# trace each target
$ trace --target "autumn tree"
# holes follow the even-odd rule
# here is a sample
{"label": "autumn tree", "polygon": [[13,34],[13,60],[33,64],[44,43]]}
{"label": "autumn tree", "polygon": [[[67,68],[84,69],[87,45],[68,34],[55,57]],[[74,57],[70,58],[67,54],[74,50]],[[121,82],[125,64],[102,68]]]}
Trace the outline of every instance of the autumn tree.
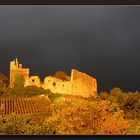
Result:
{"label": "autumn tree", "polygon": [[128,119],[139,119],[140,117],[140,94],[137,92],[124,92],[120,90],[122,89],[118,88],[114,88],[110,91],[111,92],[107,94],[106,92],[102,92],[100,96],[102,99],[110,101],[113,103],[114,103],[118,104],[120,108],[124,111],[125,115],[123,116]]}
{"label": "autumn tree", "polygon": [[49,124],[55,124],[56,126],[56,133],[61,134],[124,134],[129,127],[129,122],[123,118],[124,116],[124,112],[119,107],[116,103],[113,103],[109,101],[101,100],[90,100],[79,98],[71,100],[62,98],[62,100],[59,99],[57,103],[56,101],[52,108],[52,115],[48,118],[46,118],[46,123]]}
{"label": "autumn tree", "polygon": [[55,77],[59,79],[69,81],[70,80],[70,76],[66,74],[66,73],[62,71],[59,71],[55,73],[54,76]]}
{"label": "autumn tree", "polygon": [[8,78],[4,75],[5,74],[0,73],[0,88],[5,88],[7,85]]}
{"label": "autumn tree", "polygon": [[108,94],[107,92],[101,92],[100,95],[101,99],[104,100],[108,100],[109,95]]}
{"label": "autumn tree", "polygon": [[140,93],[136,92],[135,93],[129,92],[127,93],[125,93],[125,95],[121,104],[120,102],[121,105],[119,106],[124,110],[125,114],[125,118],[130,119],[136,120],[134,119],[140,120]]}

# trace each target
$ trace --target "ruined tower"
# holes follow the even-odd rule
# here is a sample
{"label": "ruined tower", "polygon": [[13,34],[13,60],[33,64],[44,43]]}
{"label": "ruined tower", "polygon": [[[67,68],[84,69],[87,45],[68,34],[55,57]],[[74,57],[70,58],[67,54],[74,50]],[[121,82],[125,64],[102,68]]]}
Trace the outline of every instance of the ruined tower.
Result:
{"label": "ruined tower", "polygon": [[22,64],[18,63],[18,59],[16,57],[16,59],[10,62],[10,83],[9,84],[11,88],[15,85],[14,84],[15,77],[17,74],[21,76],[22,76],[22,77],[25,82],[25,78],[26,80],[29,76],[29,69],[27,68],[22,68]]}

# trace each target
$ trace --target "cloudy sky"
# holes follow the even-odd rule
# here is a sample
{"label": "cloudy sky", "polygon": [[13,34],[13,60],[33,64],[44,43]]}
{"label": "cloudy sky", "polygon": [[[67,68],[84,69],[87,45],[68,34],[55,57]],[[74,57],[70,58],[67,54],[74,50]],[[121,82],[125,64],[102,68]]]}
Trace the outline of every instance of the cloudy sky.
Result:
{"label": "cloudy sky", "polygon": [[96,78],[98,83],[98,92],[103,90],[108,91],[114,87],[119,87],[125,91],[140,91],[140,19],[140,6],[97,6],[93,5],[89,6],[67,6],[59,6],[61,5],[53,6],[14,6],[0,6],[0,71],[8,76],[9,76],[9,62],[17,57],[24,67],[30,67],[30,75],[39,75],[42,81],[46,75],[52,75],[57,71],[61,70],[67,72],[70,76],[71,69],[73,68],[86,73]]}

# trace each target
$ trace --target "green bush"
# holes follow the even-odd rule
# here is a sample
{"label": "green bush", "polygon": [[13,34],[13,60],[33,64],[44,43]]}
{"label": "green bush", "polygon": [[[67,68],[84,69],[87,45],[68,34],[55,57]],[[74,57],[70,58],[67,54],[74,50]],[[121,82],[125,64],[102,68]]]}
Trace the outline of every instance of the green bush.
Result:
{"label": "green bush", "polygon": [[24,87],[24,81],[22,77],[22,75],[16,74],[14,81],[14,86],[16,87],[20,87],[18,88]]}

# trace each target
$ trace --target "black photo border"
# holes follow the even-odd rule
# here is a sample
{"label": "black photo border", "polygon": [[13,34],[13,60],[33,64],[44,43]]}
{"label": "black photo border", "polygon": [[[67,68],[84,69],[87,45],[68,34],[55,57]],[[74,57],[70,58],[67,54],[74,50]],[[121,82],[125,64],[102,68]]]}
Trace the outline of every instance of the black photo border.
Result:
{"label": "black photo border", "polygon": [[[129,5],[140,6],[140,0],[0,0],[0,6],[3,5],[12,5],[10,6],[19,5]],[[9,140],[13,140],[17,139],[24,140],[41,140],[39,139],[48,140],[83,140],[83,139],[86,140],[90,139],[93,140],[110,140],[114,139],[121,140],[138,140],[140,139],[140,135],[2,135],[1,134],[0,139]]]}
{"label": "black photo border", "polygon": [[140,5],[140,0],[0,0],[0,5]]}

